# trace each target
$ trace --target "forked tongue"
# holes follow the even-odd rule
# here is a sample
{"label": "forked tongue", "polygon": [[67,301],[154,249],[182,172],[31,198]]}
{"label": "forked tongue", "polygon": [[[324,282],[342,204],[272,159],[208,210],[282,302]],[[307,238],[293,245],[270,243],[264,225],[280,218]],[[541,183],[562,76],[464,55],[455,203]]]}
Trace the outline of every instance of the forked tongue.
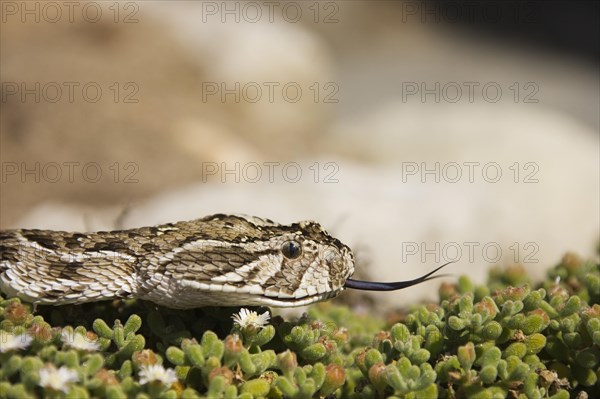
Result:
{"label": "forked tongue", "polygon": [[452,262],[449,262],[420,277],[412,280],[393,282],[375,282],[347,279],[344,285],[345,288],[357,289],[357,290],[380,291],[389,291],[398,290],[413,286],[435,278],[443,277],[447,275],[443,275],[431,276],[435,273]]}

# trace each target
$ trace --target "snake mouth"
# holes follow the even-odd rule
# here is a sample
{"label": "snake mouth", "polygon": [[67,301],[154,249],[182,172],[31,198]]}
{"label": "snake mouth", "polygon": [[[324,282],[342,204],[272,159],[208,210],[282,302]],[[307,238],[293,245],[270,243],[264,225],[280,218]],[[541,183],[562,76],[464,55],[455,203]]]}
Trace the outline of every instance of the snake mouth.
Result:
{"label": "snake mouth", "polygon": [[262,296],[257,301],[257,305],[262,305],[280,307],[296,307],[308,305],[334,297],[338,295],[342,289],[334,291],[328,292],[316,295],[308,296],[300,298],[287,298],[283,299],[278,297]]}
{"label": "snake mouth", "polygon": [[376,282],[348,279],[347,279],[344,285],[345,288],[358,289],[356,290],[379,291],[391,291],[398,290],[413,286],[435,278],[447,276],[447,274],[432,276],[436,272],[453,262],[451,261],[418,278],[412,280],[393,282]]}

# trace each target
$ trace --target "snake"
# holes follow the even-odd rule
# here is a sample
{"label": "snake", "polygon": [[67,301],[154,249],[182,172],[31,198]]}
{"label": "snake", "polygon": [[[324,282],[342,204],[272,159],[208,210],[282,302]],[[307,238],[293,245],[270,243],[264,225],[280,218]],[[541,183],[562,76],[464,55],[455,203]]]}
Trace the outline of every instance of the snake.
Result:
{"label": "snake", "polygon": [[34,229],[0,230],[0,289],[4,294],[38,305],[61,305],[127,298],[146,300],[172,309],[188,309],[206,306],[256,306],[297,307],[336,297],[346,288],[376,291],[388,291],[406,288],[439,276],[433,276],[443,265],[417,279],[394,282],[374,282],[350,279],[355,270],[355,258],[350,248],[324,230],[317,221],[304,221],[288,224],[280,224],[265,218],[234,214],[215,214],[198,219],[130,229],[84,233]]}

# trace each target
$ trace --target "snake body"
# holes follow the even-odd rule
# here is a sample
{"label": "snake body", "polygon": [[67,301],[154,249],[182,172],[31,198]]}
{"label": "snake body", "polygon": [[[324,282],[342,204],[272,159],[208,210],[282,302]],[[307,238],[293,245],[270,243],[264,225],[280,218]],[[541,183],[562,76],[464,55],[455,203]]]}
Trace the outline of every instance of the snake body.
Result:
{"label": "snake body", "polygon": [[134,229],[87,233],[78,233],[44,230],[0,230],[0,288],[5,294],[38,304],[63,305],[121,298],[139,298],[172,308],[184,309],[205,306],[228,306],[261,305],[288,307],[305,305],[338,295],[354,271],[354,256],[349,248],[331,236],[317,222],[307,221],[284,225],[266,219],[250,216],[218,214],[195,220]]}

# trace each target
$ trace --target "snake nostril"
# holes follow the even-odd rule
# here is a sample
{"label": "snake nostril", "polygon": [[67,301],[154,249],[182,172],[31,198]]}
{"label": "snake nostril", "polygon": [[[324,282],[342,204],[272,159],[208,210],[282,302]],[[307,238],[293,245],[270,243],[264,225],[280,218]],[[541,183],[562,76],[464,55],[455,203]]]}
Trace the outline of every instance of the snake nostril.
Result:
{"label": "snake nostril", "polygon": [[336,258],[336,254],[334,251],[330,250],[326,250],[323,256],[323,258],[328,265],[332,264],[335,260]]}

